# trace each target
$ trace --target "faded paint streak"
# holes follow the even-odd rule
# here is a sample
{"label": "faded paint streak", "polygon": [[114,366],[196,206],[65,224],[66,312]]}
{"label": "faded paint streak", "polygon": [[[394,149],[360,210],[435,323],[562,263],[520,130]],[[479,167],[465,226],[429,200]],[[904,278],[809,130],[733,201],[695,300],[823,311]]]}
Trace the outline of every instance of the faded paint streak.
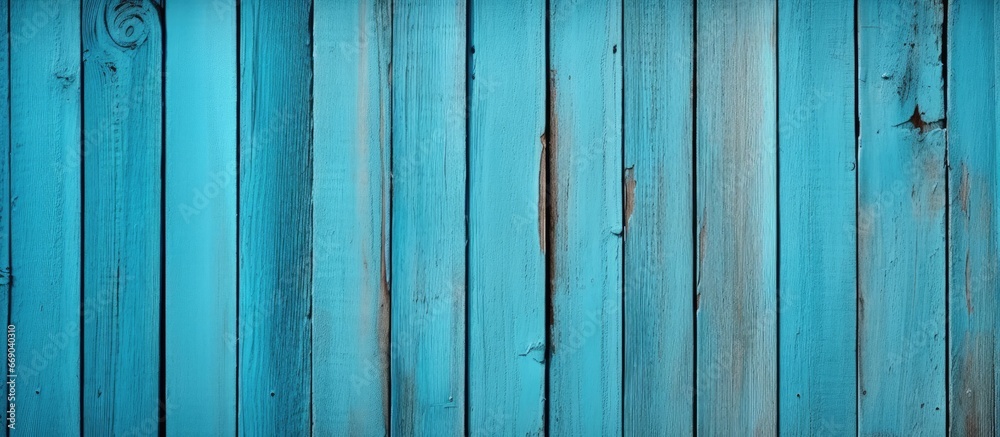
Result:
{"label": "faded paint streak", "polygon": [[962,167],[961,180],[959,192],[959,198],[962,211],[966,216],[967,220],[969,217],[969,203],[970,185],[968,169],[965,162],[963,162]]}
{"label": "faded paint streak", "polygon": [[636,181],[634,175],[634,168],[626,168],[624,174],[625,183],[624,202],[624,225],[627,232],[630,219],[633,213],[635,204],[635,195]]}
{"label": "faded paint streak", "polygon": [[965,297],[967,308],[967,310],[970,315],[973,311],[972,297],[971,282],[971,272],[970,251],[967,247],[965,257],[965,278]]}
{"label": "faded paint streak", "polygon": [[[706,207],[703,207],[703,211],[701,215],[702,221],[700,228],[698,242],[698,262],[697,285],[700,289],[701,280],[706,252],[707,242],[707,223],[708,219]],[[700,299],[700,292],[699,297]]]}
{"label": "faded paint streak", "polygon": [[[389,374],[391,367],[391,282],[388,276],[387,261],[387,255],[390,247],[387,241],[386,219],[388,212],[382,214],[380,238],[380,270],[381,290],[379,302],[378,340],[380,349],[380,365],[384,374]],[[388,427],[391,422],[391,394],[388,378],[382,378],[383,406],[383,422]],[[390,190],[383,186],[383,202],[384,210],[389,211]]]}

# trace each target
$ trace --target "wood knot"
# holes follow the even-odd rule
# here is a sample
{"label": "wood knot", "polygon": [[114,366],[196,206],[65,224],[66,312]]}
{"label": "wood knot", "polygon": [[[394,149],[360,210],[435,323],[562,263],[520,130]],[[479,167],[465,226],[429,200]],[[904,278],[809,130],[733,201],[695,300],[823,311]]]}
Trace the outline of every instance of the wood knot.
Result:
{"label": "wood knot", "polygon": [[116,45],[124,49],[135,49],[145,42],[150,31],[148,22],[155,19],[156,10],[145,0],[115,0],[107,3],[105,11],[105,25],[109,36]]}

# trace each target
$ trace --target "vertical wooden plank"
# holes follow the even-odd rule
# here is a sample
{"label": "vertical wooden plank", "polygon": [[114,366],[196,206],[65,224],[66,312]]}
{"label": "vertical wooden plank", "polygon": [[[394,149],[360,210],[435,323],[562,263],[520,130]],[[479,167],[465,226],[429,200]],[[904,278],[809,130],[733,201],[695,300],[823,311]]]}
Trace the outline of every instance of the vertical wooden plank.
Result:
{"label": "vertical wooden plank", "polygon": [[386,0],[347,2],[335,0],[316,0],[314,21],[314,130],[313,231],[314,245],[313,268],[313,434],[385,435],[388,431],[389,399],[388,382],[389,291],[388,287],[390,162],[390,112],[389,63],[391,59],[391,2]]}
{"label": "vertical wooden plank", "polygon": [[622,340],[623,324],[622,303],[623,199],[622,120],[622,65],[621,61],[622,1],[586,2],[571,0],[552,0],[550,4],[550,95],[548,156],[549,184],[549,243],[547,247],[550,302],[551,308],[548,429],[553,435],[618,434],[622,433]]}
{"label": "vertical wooden plank", "polygon": [[1000,80],[1000,7],[995,2],[952,0],[948,4],[947,89],[949,200],[949,275],[950,431],[955,435],[989,435],[995,432],[1000,411],[997,382],[998,288],[999,253],[996,201],[998,197],[997,146],[1000,124],[996,85]]}
{"label": "vertical wooden plank", "polygon": [[236,332],[236,166],[237,106],[236,14],[234,8],[219,8],[200,0],[170,0],[166,7],[166,68],[170,74],[166,82],[165,219],[166,380],[167,434],[179,436],[195,434],[234,435],[236,431],[236,351],[233,339]]}
{"label": "vertical wooden plank", "polygon": [[696,300],[697,334],[697,426],[700,434],[773,434],[776,430],[776,310],[776,127],[776,6],[774,0],[743,0],[697,4],[696,176],[697,254]]}
{"label": "vertical wooden plank", "polygon": [[310,20],[311,0],[277,2],[266,0],[247,0],[240,4],[240,37],[239,244],[239,288],[238,427],[241,435],[307,434],[311,426],[310,298],[311,294],[312,156],[311,113],[312,57]]}
{"label": "vertical wooden plank", "polygon": [[465,433],[466,269],[466,15],[466,0],[445,0],[437,1],[399,0],[394,2],[393,33],[393,92],[392,291],[392,315],[391,402],[392,432],[399,435],[460,434]]}
{"label": "vertical wooden plank", "polygon": [[624,429],[626,434],[689,435],[693,433],[694,348],[693,299],[693,177],[693,43],[694,1],[667,2],[647,0],[625,0],[624,23],[625,183],[625,310]]}
{"label": "vertical wooden plank", "polygon": [[546,11],[546,1],[510,3],[504,1],[484,0],[470,6],[471,31],[470,35],[469,178],[469,432],[475,435],[538,435],[543,433],[546,341],[545,252],[545,185]]}
{"label": "vertical wooden plank", "polygon": [[11,212],[11,267],[17,278],[11,293],[11,322],[16,328],[16,345],[19,368],[16,380],[16,425],[13,431],[38,435],[70,435],[79,433],[80,391],[80,208],[81,186],[79,160],[81,132],[80,71],[80,3],[73,0],[14,0],[10,6],[10,21],[15,28],[36,27],[35,31],[13,33],[10,43],[11,109],[10,195],[15,202]]}
{"label": "vertical wooden plank", "polygon": [[861,1],[858,6],[858,84],[860,121],[858,251],[859,291],[858,336],[859,346],[859,431],[861,435],[945,434],[945,358],[945,148],[942,43],[943,8],[940,0],[901,1]]}
{"label": "vertical wooden plank", "polygon": [[157,1],[83,0],[82,16],[84,61],[84,189],[83,200],[84,268],[83,272],[84,322],[83,429],[85,433],[113,433],[156,432],[159,414],[161,250],[162,94],[162,7]]}
{"label": "vertical wooden plank", "polygon": [[778,29],[779,97],[778,103],[780,267],[779,397],[781,434],[810,435],[854,433],[856,426],[856,209],[854,3],[835,0],[811,0],[779,3]]}
{"label": "vertical wooden plank", "polygon": [[[10,322],[9,315],[10,292],[13,278],[11,272],[11,194],[10,176],[11,165],[10,160],[11,154],[10,117],[11,113],[10,102],[10,71],[9,40],[11,36],[9,29],[9,0],[0,0],[0,320]],[[9,380],[9,368],[3,372],[5,382]]]}

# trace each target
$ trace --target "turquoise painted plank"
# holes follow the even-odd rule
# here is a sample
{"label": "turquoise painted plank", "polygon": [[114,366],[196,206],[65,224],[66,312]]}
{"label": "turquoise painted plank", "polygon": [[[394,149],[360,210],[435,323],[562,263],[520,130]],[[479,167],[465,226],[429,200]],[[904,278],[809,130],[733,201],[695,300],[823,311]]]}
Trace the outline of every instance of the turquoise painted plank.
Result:
{"label": "turquoise painted plank", "polygon": [[456,435],[465,433],[466,287],[466,2],[462,0],[398,0],[394,2],[393,16],[392,215],[392,285],[391,428],[394,435]]}
{"label": "turquoise painted plank", "polygon": [[11,268],[17,279],[11,290],[10,323],[16,326],[16,345],[19,368],[16,380],[16,425],[11,432],[32,435],[75,435],[79,433],[80,377],[81,171],[79,164],[81,129],[80,40],[80,2],[73,0],[13,0],[10,5],[10,20],[15,29],[27,23],[36,24],[40,29],[32,34],[14,33],[10,43],[11,117],[10,126],[10,195],[14,201],[10,216],[12,237],[10,251]]}
{"label": "turquoise painted plank", "polygon": [[693,107],[694,1],[667,2],[651,0],[626,0],[624,6],[624,83],[625,123],[624,128],[625,240],[624,245],[625,305],[624,432],[628,435],[689,435],[693,434],[694,364],[693,275],[694,251],[693,216]]}
{"label": "turquoise painted plank", "polygon": [[[8,25],[9,11],[9,0],[0,0],[0,320],[10,321],[8,312],[10,292],[13,279],[11,272],[11,220],[10,159],[10,117],[11,111],[9,98],[10,94],[10,67],[9,45],[4,43],[9,42],[10,34]],[[6,381],[9,370],[2,371]]]}
{"label": "turquoise painted plank", "polygon": [[238,430],[241,435],[301,435],[310,431],[311,332],[312,212],[312,115],[311,111],[312,57],[310,24],[311,0],[277,2],[266,0],[245,0],[240,5],[240,75],[239,202],[238,407]]}
{"label": "turquoise painted plank", "polygon": [[778,114],[780,231],[779,302],[779,376],[780,433],[792,435],[830,435],[854,433],[857,425],[856,368],[856,205],[854,3],[835,0],[813,0],[779,3],[778,28],[779,91]]}
{"label": "turquoise painted plank", "polygon": [[945,267],[945,148],[942,43],[943,8],[940,0],[865,2],[858,3],[858,83],[860,134],[859,144],[858,249],[859,435],[942,435],[946,432]]}
{"label": "turquoise painted plank", "polygon": [[340,1],[318,0],[314,2],[314,81],[313,242],[313,335],[312,339],[313,431],[314,435],[386,435],[389,424],[389,282],[390,122],[391,0]]}
{"label": "turquoise painted plank", "polygon": [[[10,320],[8,311],[10,292],[13,279],[11,272],[11,200],[10,171],[11,167],[10,158],[10,117],[11,111],[9,98],[10,94],[10,69],[9,42],[10,34],[8,25],[9,17],[9,0],[0,0],[0,320]],[[9,369],[3,371],[5,383],[8,379]]]}
{"label": "turquoise painted plank", "polygon": [[198,0],[169,0],[166,6],[166,69],[169,73],[165,86],[166,113],[165,188],[165,321],[166,429],[168,435],[234,435],[236,431],[236,347],[232,340],[236,334],[236,212],[237,176],[236,171],[237,107],[236,9],[218,9],[209,2]]}
{"label": "turquoise painted plank", "polygon": [[997,147],[1000,130],[1000,104],[996,87],[1000,80],[1000,7],[994,2],[967,0],[952,0],[948,3],[947,88],[949,206],[949,330],[950,356],[949,367],[950,431],[955,435],[990,435],[996,432],[1000,409],[998,383],[998,290],[1000,286],[997,276],[1000,266],[998,236],[998,158]]}
{"label": "turquoise painted plank", "polygon": [[620,1],[584,2],[573,0],[552,0],[550,4],[550,59],[548,169],[547,256],[551,307],[548,428],[552,435],[622,434],[623,341],[623,216],[622,69],[621,48],[623,7]]}
{"label": "turquoise painted plank", "polygon": [[159,422],[161,271],[161,218],[163,29],[161,5],[152,1],[84,0],[82,9],[83,57],[83,141],[84,188],[83,199],[83,300],[84,312],[83,377],[83,432],[88,434],[156,432]]}
{"label": "turquoise painted plank", "polygon": [[696,419],[698,432],[713,435],[775,434],[777,410],[776,307],[777,228],[776,189],[776,6],[774,0],[741,0],[730,2],[711,2],[697,6],[696,129],[697,264],[696,283],[697,356]]}
{"label": "turquoise painted plank", "polygon": [[544,431],[546,329],[545,260],[545,198],[546,40],[546,3],[542,0],[515,3],[487,0],[470,5],[469,132],[469,311],[468,322],[469,432],[474,435],[542,435]]}

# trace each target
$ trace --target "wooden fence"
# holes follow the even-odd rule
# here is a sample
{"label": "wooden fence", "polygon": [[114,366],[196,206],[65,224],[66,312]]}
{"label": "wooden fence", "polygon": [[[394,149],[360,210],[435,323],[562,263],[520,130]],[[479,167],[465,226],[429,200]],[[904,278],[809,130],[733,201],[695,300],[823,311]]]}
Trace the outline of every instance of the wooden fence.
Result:
{"label": "wooden fence", "polygon": [[995,435],[999,413],[998,138],[1000,131],[1000,4],[983,0],[0,0],[0,148],[0,307],[8,326],[8,428],[11,435],[633,435]]}

